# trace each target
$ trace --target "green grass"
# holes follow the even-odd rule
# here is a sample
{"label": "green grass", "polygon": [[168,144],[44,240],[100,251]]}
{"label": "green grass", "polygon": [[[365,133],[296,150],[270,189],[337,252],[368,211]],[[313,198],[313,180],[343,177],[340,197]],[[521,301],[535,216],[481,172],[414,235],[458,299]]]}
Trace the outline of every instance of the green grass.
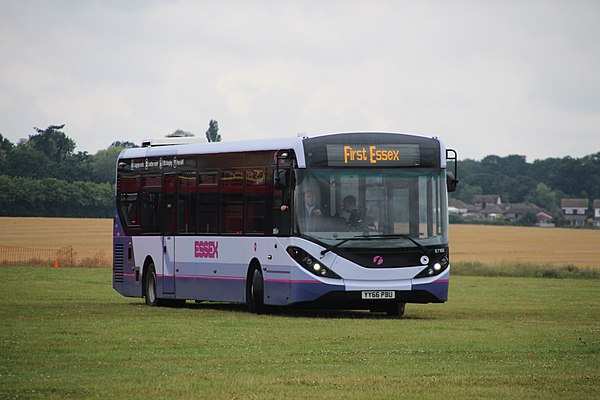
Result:
{"label": "green grass", "polygon": [[476,262],[460,262],[452,264],[452,275],[469,276],[500,277],[517,277],[544,278],[567,279],[600,279],[600,269],[588,267],[578,267],[574,265],[553,266],[553,265],[529,263],[507,263],[495,265]]}
{"label": "green grass", "polygon": [[363,312],[293,312],[258,316],[245,312],[244,306],[191,304],[184,308],[153,308],[142,305],[142,300],[123,298],[111,289],[111,271],[107,269],[64,269],[0,267],[0,399],[79,399],[83,398],[156,399],[276,399],[287,398],[317,399],[440,399],[490,398],[509,399],[600,399],[600,280],[463,277],[452,277],[449,302],[441,305],[408,305],[404,320]]}

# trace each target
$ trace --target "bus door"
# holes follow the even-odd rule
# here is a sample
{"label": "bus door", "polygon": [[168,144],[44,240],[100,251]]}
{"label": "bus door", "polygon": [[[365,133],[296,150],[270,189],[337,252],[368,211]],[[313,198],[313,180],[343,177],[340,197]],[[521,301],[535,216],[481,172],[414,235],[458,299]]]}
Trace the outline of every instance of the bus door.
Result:
{"label": "bus door", "polygon": [[165,174],[163,181],[164,202],[163,219],[162,228],[163,226],[163,293],[175,293],[175,232],[177,219],[176,204],[177,200],[176,191],[176,174]]}
{"label": "bus door", "polygon": [[279,177],[277,177],[277,171],[273,169],[273,174],[272,207],[271,220],[272,230],[272,234],[285,236],[290,234],[291,223],[293,214],[291,209],[292,203],[292,184],[293,186],[291,169],[279,169]]}

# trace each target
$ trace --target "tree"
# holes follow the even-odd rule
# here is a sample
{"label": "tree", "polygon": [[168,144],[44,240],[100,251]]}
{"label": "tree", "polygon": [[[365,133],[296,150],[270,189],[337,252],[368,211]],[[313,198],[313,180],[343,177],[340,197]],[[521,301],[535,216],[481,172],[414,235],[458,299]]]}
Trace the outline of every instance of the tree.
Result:
{"label": "tree", "polygon": [[91,180],[96,183],[101,183],[106,182],[114,184],[115,180],[115,171],[117,158],[124,147],[110,146],[109,148],[100,150],[94,155],[90,164],[91,168]]}
{"label": "tree", "polygon": [[56,170],[56,163],[52,160],[43,152],[29,145],[27,139],[21,139],[11,152],[6,154],[6,160],[3,170],[3,174],[10,176],[18,176],[36,178],[52,177]]}
{"label": "tree", "polygon": [[517,219],[516,224],[520,226],[534,226],[537,222],[537,216],[535,212],[531,211],[527,211],[526,213],[521,216]]}
{"label": "tree", "polygon": [[114,141],[108,148],[100,150],[94,155],[92,156],[89,164],[90,176],[90,180],[95,183],[106,183],[115,184],[115,167],[119,155],[123,149],[128,148],[136,147],[134,143],[126,141]]}
{"label": "tree", "polygon": [[34,127],[38,134],[30,135],[28,142],[29,145],[45,154],[51,159],[57,162],[61,162],[71,156],[76,146],[75,142],[71,138],[67,137],[65,133],[61,131],[65,125],[50,125],[44,130]]}
{"label": "tree", "polygon": [[544,209],[553,214],[559,209],[559,202],[555,191],[552,191],[545,183],[539,182],[535,187],[529,194],[526,198],[526,201],[537,205]]}
{"label": "tree", "polygon": [[0,176],[0,185],[3,189],[0,193],[0,216],[35,216],[58,217],[111,217],[114,201],[114,187],[107,183],[99,184],[79,181],[70,183],[60,179],[53,178],[33,179],[34,178]]}
{"label": "tree", "polygon": [[206,135],[208,142],[220,142],[221,140],[221,136],[218,132],[218,122],[215,120],[211,119],[209,123],[209,129],[206,131]]}
{"label": "tree", "polygon": [[4,138],[2,134],[0,134],[0,174],[4,174],[5,173],[5,169],[6,161],[9,155],[13,150],[14,146],[8,139]]}
{"label": "tree", "polygon": [[167,134],[166,137],[192,137],[196,136],[192,133],[179,129],[174,132],[170,134]]}
{"label": "tree", "polygon": [[115,141],[109,146],[112,147],[119,147],[124,149],[125,148],[133,148],[138,147],[133,142],[127,141]]}
{"label": "tree", "polygon": [[504,189],[503,197],[507,202],[516,203],[524,202],[526,198],[534,189],[537,183],[536,181],[528,176],[524,175],[507,175],[512,177],[506,179],[507,185]]}
{"label": "tree", "polygon": [[466,203],[471,203],[473,196],[477,195],[481,195],[483,192],[481,187],[476,185],[471,185],[467,183],[461,181],[457,188],[456,192],[451,193],[451,197],[462,201]]}

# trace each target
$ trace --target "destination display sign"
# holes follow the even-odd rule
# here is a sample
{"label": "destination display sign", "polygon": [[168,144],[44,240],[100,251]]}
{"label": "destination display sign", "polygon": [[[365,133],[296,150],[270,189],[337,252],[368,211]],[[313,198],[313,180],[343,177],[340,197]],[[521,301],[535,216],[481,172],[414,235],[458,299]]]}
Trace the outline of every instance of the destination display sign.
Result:
{"label": "destination display sign", "polygon": [[378,167],[403,166],[419,166],[420,160],[419,144],[377,144],[373,145],[355,144],[327,144],[327,165],[330,166]]}

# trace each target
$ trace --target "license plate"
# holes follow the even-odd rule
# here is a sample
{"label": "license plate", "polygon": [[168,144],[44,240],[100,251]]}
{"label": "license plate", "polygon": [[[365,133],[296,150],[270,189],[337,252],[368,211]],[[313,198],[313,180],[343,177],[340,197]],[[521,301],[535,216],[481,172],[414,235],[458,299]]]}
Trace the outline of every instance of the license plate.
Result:
{"label": "license plate", "polygon": [[362,299],[395,299],[395,291],[362,291]]}

